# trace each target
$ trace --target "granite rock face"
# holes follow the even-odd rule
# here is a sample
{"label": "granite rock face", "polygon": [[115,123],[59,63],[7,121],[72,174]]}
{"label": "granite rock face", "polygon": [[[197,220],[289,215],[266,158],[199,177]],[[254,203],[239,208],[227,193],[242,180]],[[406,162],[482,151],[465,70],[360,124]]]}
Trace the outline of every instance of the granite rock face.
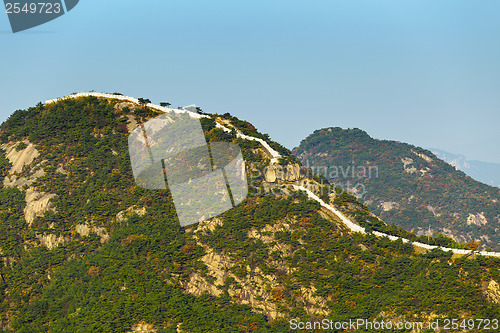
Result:
{"label": "granite rock face", "polygon": [[32,224],[36,217],[43,216],[45,212],[50,210],[55,211],[55,209],[50,201],[58,195],[43,192],[39,192],[31,189],[26,190],[26,200],[27,204],[24,210],[25,218],[26,222],[30,225]]}
{"label": "granite rock face", "polygon": [[485,291],[485,294],[490,302],[496,303],[500,304],[500,287],[499,283],[494,280],[491,280],[487,287]]}
{"label": "granite rock face", "polygon": [[301,178],[300,165],[298,164],[289,164],[284,166],[278,165],[271,165],[264,169],[264,177],[266,182],[274,183],[278,180],[286,181],[291,182],[297,181]]}
{"label": "granite rock face", "polygon": [[[30,186],[39,178],[45,175],[44,169],[40,167],[45,161],[43,161],[33,167],[34,160],[41,155],[33,144],[27,140],[20,142],[11,142],[1,146],[6,152],[7,157],[12,166],[8,174],[4,179],[2,184],[6,187],[17,187],[20,191],[26,188],[26,206],[24,209],[25,220],[31,226],[36,217],[43,216],[48,210],[56,211],[51,199],[57,197],[57,195],[38,191]],[[21,176],[22,172],[32,174],[28,176]],[[19,144],[24,144],[24,148],[20,149]],[[50,244],[55,243],[49,241]]]}
{"label": "granite rock face", "polygon": [[12,167],[8,174],[12,175],[15,173],[22,173],[24,166],[30,165],[36,157],[40,155],[33,143],[31,143],[26,140],[22,142],[27,146],[23,149],[18,150],[18,146],[21,142],[17,142],[13,144],[6,144],[1,147],[6,150],[6,156],[12,165]]}

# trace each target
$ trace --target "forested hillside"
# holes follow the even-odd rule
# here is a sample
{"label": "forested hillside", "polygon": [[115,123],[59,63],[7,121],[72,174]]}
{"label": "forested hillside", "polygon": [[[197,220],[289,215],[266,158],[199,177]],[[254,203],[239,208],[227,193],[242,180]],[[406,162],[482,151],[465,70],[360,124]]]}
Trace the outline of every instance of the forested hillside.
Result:
{"label": "forested hillside", "polygon": [[[129,132],[142,122],[159,114],[154,108],[111,99],[86,97],[66,100],[17,111],[1,126],[0,172],[4,178],[0,190],[0,332],[289,332],[289,320],[296,317],[303,321],[328,319],[342,321],[359,318],[393,322],[453,318],[500,318],[500,259],[480,257],[452,257],[451,253],[436,250],[418,254],[410,244],[349,232],[342,223],[301,192],[291,191],[285,180],[268,185],[262,172],[271,161],[258,142],[236,138],[235,131],[226,132],[216,127],[217,122],[266,140],[285,157],[279,161],[284,165],[295,160],[287,150],[247,123],[229,115],[213,115],[201,120],[207,141],[235,141],[242,149],[247,165],[249,196],[238,206],[222,215],[186,228],[180,227],[169,190],[147,190],[135,186],[128,153],[127,139]],[[351,216],[369,216],[363,223],[383,224],[352,196],[344,193],[331,202]]]}
{"label": "forested hillside", "polygon": [[440,233],[451,237],[460,242],[480,241],[484,248],[500,249],[500,189],[486,185],[475,180],[435,156],[432,152],[409,144],[393,141],[372,139],[365,131],[357,129],[343,129],[336,127],[316,131],[301,142],[293,152],[303,163],[313,167],[315,171],[324,175],[333,183],[355,192],[362,202],[375,214],[388,223],[400,226],[419,235],[429,235],[429,231],[435,236]]}

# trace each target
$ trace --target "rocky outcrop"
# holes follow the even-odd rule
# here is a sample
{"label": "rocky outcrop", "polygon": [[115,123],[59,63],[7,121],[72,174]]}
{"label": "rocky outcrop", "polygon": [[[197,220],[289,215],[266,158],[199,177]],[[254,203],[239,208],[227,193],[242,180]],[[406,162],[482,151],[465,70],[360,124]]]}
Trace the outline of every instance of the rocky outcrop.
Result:
{"label": "rocky outcrop", "polygon": [[68,241],[68,239],[61,236],[57,237],[56,235],[52,234],[45,234],[41,235],[36,236],[40,242],[41,245],[47,247],[48,249],[52,249]]}
{"label": "rocky outcrop", "polygon": [[91,227],[87,223],[83,224],[79,224],[75,226],[75,231],[82,236],[87,236],[91,234],[89,233],[94,233],[98,235],[101,239],[101,243],[105,243],[109,238],[110,237],[106,229],[102,227],[101,228],[95,227]]}
{"label": "rocky outcrop", "polygon": [[[287,289],[280,283],[274,274],[268,274],[262,271],[260,267],[240,266],[238,259],[229,254],[216,251],[199,240],[198,235],[213,231],[223,223],[220,219],[213,219],[209,221],[205,221],[187,230],[196,240],[198,245],[204,247],[205,253],[201,260],[207,268],[206,273],[195,272],[184,282],[183,286],[186,291],[195,295],[206,293],[217,296],[223,295],[225,288],[235,303],[247,304],[257,311],[263,313],[271,320],[284,316],[280,307],[288,307],[283,303],[288,293],[298,302],[303,305],[307,313],[326,315],[324,299],[315,295],[315,287],[292,291]],[[268,244],[267,253],[280,252],[280,258],[286,258],[292,256],[292,249],[290,245],[281,243],[273,236],[277,232],[290,232],[294,230],[289,222],[284,220],[271,225],[266,225],[261,229],[253,228],[249,230],[247,236]],[[285,260],[268,258],[266,264],[274,267],[284,274],[292,274],[296,270],[286,265]],[[244,276],[233,274],[235,267],[239,270],[244,270],[248,273]],[[232,281],[230,285],[226,285],[228,278]]]}
{"label": "rocky outcrop", "polygon": [[[188,231],[194,230],[195,233],[204,233],[207,231],[214,231],[217,226],[221,226],[224,224],[223,223],[222,219],[218,217],[215,217],[210,219],[202,221],[195,225],[190,226],[185,230],[190,230]],[[197,239],[197,236],[194,237]]]}
{"label": "rocky outcrop", "polygon": [[479,213],[473,214],[469,213],[469,215],[467,218],[467,225],[474,225],[479,226],[486,225],[488,222],[484,215],[484,213]]}
{"label": "rocky outcrop", "polygon": [[[272,319],[282,315],[278,310],[278,305],[272,301],[272,296],[269,291],[277,287],[275,278],[264,274],[258,267],[253,270],[252,274],[240,278],[231,273],[231,268],[235,265],[236,261],[224,252],[220,253],[216,252],[208,246],[198,241],[197,233],[204,233],[218,225],[220,221],[216,219],[213,224],[203,225],[195,230],[193,234],[198,244],[205,249],[205,254],[201,259],[208,269],[208,274],[193,273],[183,286],[186,291],[195,295],[199,295],[206,293],[217,296],[221,295],[224,291],[221,287],[225,284],[228,277],[232,278],[236,283],[231,285],[228,289],[228,293],[237,303],[250,305],[253,309],[258,309]],[[251,233],[257,235],[257,231],[255,230]],[[248,265],[245,270],[251,270]]]}
{"label": "rocky outcrop", "polygon": [[204,293],[207,293],[211,295],[220,296],[223,291],[216,287],[215,284],[209,282],[203,277],[198,273],[193,273],[190,277],[189,281],[184,285],[185,290],[190,293],[194,295],[200,295]]}
{"label": "rocky outcrop", "polygon": [[381,202],[380,205],[383,211],[389,211],[393,209],[397,209],[399,206],[399,204],[395,202]]}
{"label": "rocky outcrop", "polygon": [[324,309],[327,308],[326,298],[315,296],[317,290],[313,285],[309,288],[302,287],[300,290],[300,295],[296,300],[301,301],[306,305],[304,308],[306,312],[310,315],[319,314],[327,316],[330,312]]}
{"label": "rocky outcrop", "polygon": [[410,165],[414,162],[413,159],[409,158],[403,158],[405,159],[401,159],[401,160],[404,165],[404,171],[411,174],[415,173],[418,171],[416,167],[415,169],[415,166]]}
{"label": "rocky outcrop", "polygon": [[[124,101],[125,102],[120,102],[116,104],[115,103],[114,110],[117,112],[122,112],[124,108],[128,108],[132,113],[137,106],[137,105],[133,103]],[[125,116],[128,118],[127,124],[126,124],[128,132],[132,132],[138,125],[138,124],[133,115],[129,114]]]}
{"label": "rocky outcrop", "polygon": [[117,222],[121,222],[125,221],[128,217],[134,214],[136,214],[140,216],[142,216],[146,214],[146,208],[139,208],[134,205],[132,206],[131,206],[125,210],[119,212],[116,216],[116,220]]}
{"label": "rocky outcrop", "polygon": [[264,169],[264,175],[265,181],[272,183],[276,182],[277,178],[277,168],[274,166],[269,166]]}
{"label": "rocky outcrop", "polygon": [[484,293],[488,300],[489,301],[491,302],[500,304],[500,287],[499,283],[494,280],[491,280],[484,290]]}
{"label": "rocky outcrop", "polygon": [[127,332],[147,333],[152,333],[157,332],[157,331],[152,324],[148,324],[144,322],[141,322],[134,325],[132,325],[131,329],[132,330]]}
{"label": "rocky outcrop", "polygon": [[424,154],[415,152],[414,150],[411,150],[411,152],[425,160],[426,162],[431,163],[433,162],[432,158]]}
{"label": "rocky outcrop", "polygon": [[31,225],[36,217],[43,216],[45,212],[51,210],[56,211],[51,202],[51,199],[56,197],[58,195],[43,192],[39,192],[30,188],[26,192],[26,206],[24,210],[25,219],[27,223],[31,226]]}
{"label": "rocky outcrop", "polygon": [[3,183],[5,187],[16,187],[21,190],[26,186],[31,186],[38,178],[44,176],[45,172],[42,167],[35,172],[35,173],[28,177],[19,177],[15,174],[6,176],[4,179]]}
{"label": "rocky outcrop", "polygon": [[[276,241],[274,233],[281,231],[291,231],[292,229],[288,223],[276,223],[272,225],[267,225],[263,228],[259,230],[255,228],[250,229],[246,235],[250,238],[258,239],[265,243],[269,245],[268,251],[272,253],[276,251],[280,253],[282,257],[286,257],[292,255],[292,249],[291,245]],[[278,262],[272,262],[273,265],[278,268],[281,268],[286,271],[291,271],[289,267],[284,267]],[[300,242],[303,240],[299,239],[298,241]]]}
{"label": "rocky outcrop", "polygon": [[184,287],[189,292],[195,295],[199,295],[204,293],[208,293],[219,297],[222,293],[222,289],[217,288],[217,285],[222,286],[229,275],[228,271],[233,265],[229,257],[225,255],[214,252],[212,249],[206,248],[208,251],[201,259],[204,264],[208,267],[210,274],[215,280],[213,283],[209,282],[198,273],[195,273],[191,275],[190,279]]}
{"label": "rocky outcrop", "polygon": [[[414,165],[413,167],[414,160],[406,157],[407,158],[401,159],[401,160],[404,165],[404,172],[411,174],[415,174],[419,172],[421,177],[425,176],[431,169],[429,167],[425,167],[425,169],[422,169],[418,170]],[[414,153],[428,162],[433,162],[431,158],[423,154],[417,154],[416,152],[412,151]]]}
{"label": "rocky outcrop", "polygon": [[292,182],[296,181],[302,178],[300,170],[300,164],[289,164],[284,166],[278,165],[270,165],[264,169],[264,177],[266,182],[273,183],[279,180],[285,181]]}
{"label": "rocky outcrop", "polygon": [[[34,145],[27,140],[21,142],[9,143],[3,145],[0,147],[6,151],[6,156],[9,161],[12,165],[9,174],[20,173],[23,171],[23,167],[32,163],[34,159],[40,155],[36,149]],[[23,149],[18,150],[18,146],[23,143],[26,147]]]}
{"label": "rocky outcrop", "polygon": [[427,209],[431,212],[432,212],[434,216],[438,217],[442,215],[441,214],[436,212],[436,209],[438,208],[433,207],[429,205],[428,204]]}
{"label": "rocky outcrop", "polygon": [[[6,156],[12,165],[8,175],[4,179],[2,184],[6,187],[16,187],[21,190],[25,187],[29,187],[40,177],[45,176],[45,171],[40,166],[47,161],[43,161],[33,167],[28,171],[36,170],[31,176],[22,177],[18,174],[22,173],[26,167],[30,166],[35,158],[39,156],[39,152],[35,148],[33,144],[26,140],[21,142],[10,142],[1,146],[6,152]],[[18,150],[22,143],[26,148]]]}
{"label": "rocky outcrop", "polygon": [[[1,146],[6,152],[6,156],[12,165],[8,175],[3,180],[4,187],[17,187],[20,191],[28,187],[25,198],[26,202],[26,206],[24,210],[25,221],[31,226],[36,217],[43,216],[45,212],[51,210],[56,211],[50,200],[57,195],[38,191],[33,188],[29,188],[37,179],[45,175],[45,171],[41,166],[46,162],[45,160],[32,167],[30,166],[36,158],[40,155],[33,144],[26,140],[20,142],[8,143]],[[28,173],[34,172],[30,175],[21,177],[19,174],[23,172]],[[55,242],[47,239],[48,245]],[[23,149],[19,149],[21,144],[25,146]],[[30,167],[30,169],[26,171],[24,167]]]}
{"label": "rocky outcrop", "polygon": [[127,124],[127,128],[128,132],[132,132],[136,127],[137,129],[138,124],[134,117],[130,115],[127,115],[128,120]]}

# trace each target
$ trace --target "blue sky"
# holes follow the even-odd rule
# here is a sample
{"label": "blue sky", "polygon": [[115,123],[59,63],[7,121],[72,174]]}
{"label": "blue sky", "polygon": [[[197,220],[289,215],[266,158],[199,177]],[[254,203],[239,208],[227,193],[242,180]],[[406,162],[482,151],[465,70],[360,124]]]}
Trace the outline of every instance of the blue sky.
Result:
{"label": "blue sky", "polygon": [[210,113],[231,113],[254,124],[262,131],[289,148],[297,146],[302,139],[316,129],[333,126],[362,128],[375,138],[398,140],[425,147],[434,147],[480,160],[500,163],[500,19],[500,2],[495,0],[471,1],[450,0],[336,1],[198,1],[182,0],[116,1],[81,0],[78,6],[63,17],[28,31],[12,35],[6,13],[0,13],[0,39],[2,47],[0,67],[0,121],[5,120],[14,110],[31,106],[41,101],[79,91],[121,92],[130,96],[150,98],[153,102],[170,101],[175,107],[195,103]]}

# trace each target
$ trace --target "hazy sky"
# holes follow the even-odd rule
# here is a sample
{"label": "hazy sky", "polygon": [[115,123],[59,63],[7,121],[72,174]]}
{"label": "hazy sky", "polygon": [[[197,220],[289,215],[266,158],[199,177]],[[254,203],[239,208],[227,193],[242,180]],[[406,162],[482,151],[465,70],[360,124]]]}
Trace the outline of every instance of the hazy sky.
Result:
{"label": "hazy sky", "polygon": [[121,92],[130,96],[150,98],[153,102],[168,101],[175,106],[195,104],[212,113],[231,113],[254,124],[262,131],[289,148],[297,146],[302,139],[316,129],[333,126],[362,128],[374,137],[402,141],[425,147],[434,147],[480,160],[500,163],[500,0],[466,1],[455,0],[325,1],[230,1],[150,0],[146,1],[82,0],[71,12],[49,23],[25,32],[12,34],[6,13],[0,12],[0,92],[0,121],[5,120],[13,111],[56,97],[79,91]]}

